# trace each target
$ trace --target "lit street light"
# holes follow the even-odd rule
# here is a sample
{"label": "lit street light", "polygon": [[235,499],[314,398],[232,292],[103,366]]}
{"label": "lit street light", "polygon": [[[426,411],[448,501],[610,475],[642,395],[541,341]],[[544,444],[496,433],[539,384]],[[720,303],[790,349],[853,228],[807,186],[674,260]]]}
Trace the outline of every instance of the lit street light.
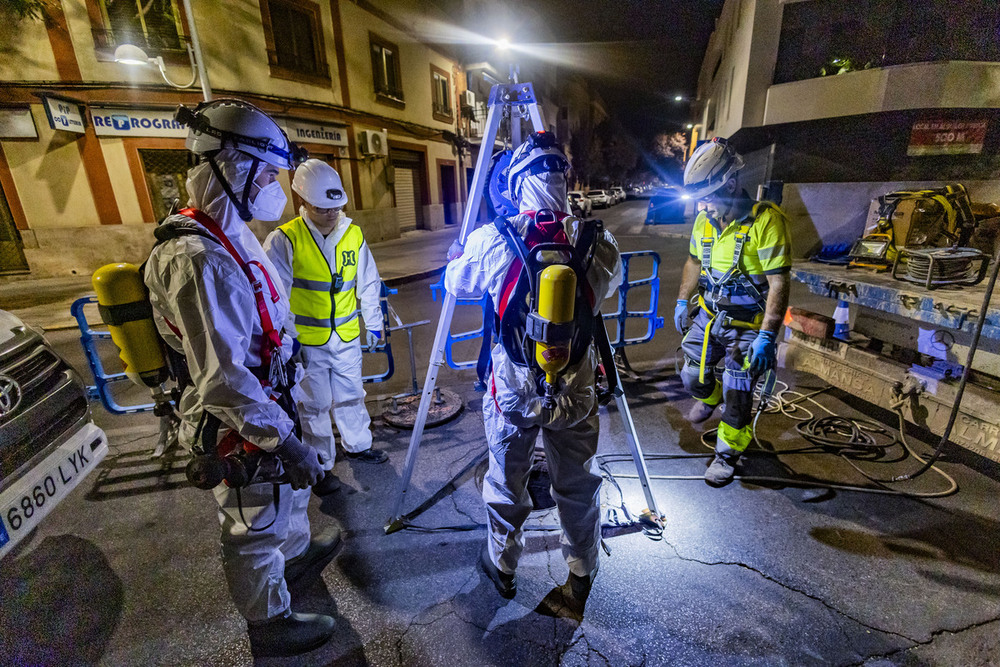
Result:
{"label": "lit street light", "polygon": [[184,10],[189,19],[189,23],[191,43],[186,45],[192,69],[192,78],[187,84],[180,84],[173,81],[168,76],[162,56],[151,58],[138,46],[131,44],[122,44],[116,48],[114,55],[115,62],[133,66],[145,66],[151,64],[157,65],[162,77],[170,86],[181,89],[186,89],[192,87],[196,80],[200,79],[204,101],[209,101],[213,98],[200,47],[200,43],[192,11],[189,0],[182,0]]}

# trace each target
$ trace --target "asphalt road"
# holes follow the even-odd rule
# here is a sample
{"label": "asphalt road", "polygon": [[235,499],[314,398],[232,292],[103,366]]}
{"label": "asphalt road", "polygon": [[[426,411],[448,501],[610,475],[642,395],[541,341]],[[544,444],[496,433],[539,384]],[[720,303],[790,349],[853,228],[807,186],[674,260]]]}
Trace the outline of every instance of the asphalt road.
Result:
{"label": "asphalt road", "polygon": [[[633,517],[646,506],[629,461],[609,463],[622,492],[605,483],[607,554],[582,620],[566,612],[561,597],[566,578],[553,511],[533,513],[516,599],[504,602],[474,566],[485,532],[436,530],[445,526],[480,524],[486,519],[479,493],[483,468],[483,425],[472,371],[442,371],[439,384],[460,394],[466,409],[454,421],[425,433],[405,507],[429,506],[413,521],[431,530],[383,534],[410,437],[378,419],[390,397],[411,387],[404,337],[396,336],[395,375],[368,388],[377,444],[390,452],[391,462],[381,467],[343,461],[336,466],[346,489],[310,507],[314,527],[334,521],[345,530],[346,541],[333,561],[292,588],[294,609],[335,614],[339,629],[330,644],[297,659],[258,661],[262,664],[441,665],[987,665],[1000,663],[1000,528],[996,508],[1000,476],[997,465],[954,451],[941,466],[960,483],[960,492],[945,499],[928,499],[739,482],[714,490],[699,480],[709,453],[683,416],[690,404],[674,371],[679,338],[670,325],[677,280],[686,254],[685,228],[642,226],[645,201],[599,211],[625,251],[653,250],[661,254],[659,313],[667,322],[650,343],[628,349],[638,375],[625,383],[641,443],[648,455],[654,493],[668,522],[660,540],[651,539],[626,520],[621,501]],[[157,426],[149,415],[111,416],[95,403],[93,416],[111,438],[112,451],[101,465],[0,568],[0,664],[251,664],[243,621],[229,603],[218,558],[218,526],[212,497],[184,484],[182,453],[150,461]],[[747,458],[743,474],[800,476],[858,486],[866,481],[833,454],[773,455],[803,446],[787,417],[764,415],[758,435],[768,449]],[[403,322],[432,321],[414,331],[418,373],[422,382],[440,303],[430,300],[431,278],[404,284],[390,301]],[[622,421],[614,410],[602,413],[601,454],[625,454]],[[851,397],[833,390],[818,400],[834,412],[888,419],[887,414],[853,404]],[[87,371],[74,331],[54,331],[48,336],[79,369]],[[868,464],[872,473],[887,476],[917,467],[912,460]],[[457,314],[453,331],[475,328],[479,315],[467,307]],[[786,369],[780,378],[798,387],[819,387],[817,380]],[[907,491],[935,491],[943,483],[930,474],[905,487]],[[830,308],[795,289],[795,305]],[[378,372],[385,361],[369,357],[365,372]],[[477,347],[456,348],[458,359],[473,358]],[[629,307],[649,298],[649,289],[639,289]],[[637,258],[633,278],[649,272]]]}

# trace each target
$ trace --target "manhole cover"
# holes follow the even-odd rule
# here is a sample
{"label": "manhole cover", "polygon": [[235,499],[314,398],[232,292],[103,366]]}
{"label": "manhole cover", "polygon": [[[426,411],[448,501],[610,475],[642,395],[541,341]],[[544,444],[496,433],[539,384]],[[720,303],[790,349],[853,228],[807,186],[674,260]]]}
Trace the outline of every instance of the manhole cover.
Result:
{"label": "manhole cover", "polygon": [[[451,420],[459,414],[463,408],[463,402],[459,395],[449,390],[437,388],[428,411],[425,428],[429,428],[443,424]],[[413,429],[420,403],[421,394],[398,399],[393,399],[388,407],[382,414],[383,421],[388,424],[397,428],[406,429]]]}

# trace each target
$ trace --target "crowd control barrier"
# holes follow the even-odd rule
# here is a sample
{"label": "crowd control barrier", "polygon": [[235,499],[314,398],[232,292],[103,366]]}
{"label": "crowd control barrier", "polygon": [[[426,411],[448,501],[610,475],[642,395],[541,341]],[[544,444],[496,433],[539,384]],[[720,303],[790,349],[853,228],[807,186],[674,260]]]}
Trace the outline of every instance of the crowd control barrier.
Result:
{"label": "crowd control barrier", "polygon": [[[87,386],[88,399],[99,400],[105,409],[112,414],[120,415],[154,411],[155,403],[148,403],[129,405],[119,405],[110,388],[121,382],[134,387],[124,372],[116,373],[106,373],[100,354],[99,341],[111,341],[111,333],[105,329],[93,329],[88,321],[85,308],[92,304],[96,307],[98,302],[96,296],[87,296],[77,299],[71,306],[71,314],[76,320],[81,333],[80,341],[95,383]],[[112,341],[109,347],[117,353],[117,348]]]}
{"label": "crowd control barrier", "polygon": [[[660,283],[658,275],[660,262],[660,255],[652,250],[621,253],[623,276],[622,283],[618,291],[618,307],[616,312],[603,314],[605,321],[615,321],[617,326],[613,337],[609,335],[612,347],[617,350],[627,346],[636,345],[648,342],[654,337],[656,331],[664,326],[664,319],[658,316],[659,285]],[[628,309],[628,295],[631,290],[648,285],[650,289],[648,307],[637,311]],[[652,268],[648,277],[631,279],[630,271],[634,260],[648,256],[652,261]],[[642,335],[631,338],[625,338],[626,322],[630,319],[646,319],[646,329]]]}
{"label": "crowd control barrier", "polygon": [[[445,350],[445,360],[449,367],[458,370],[477,368],[478,358],[465,361],[455,361],[453,354],[452,345],[456,343],[482,338],[489,299],[488,294],[479,299],[456,299],[456,306],[477,306],[481,312],[479,320],[480,325],[477,329],[456,333],[448,332]],[[432,297],[436,302],[439,293],[444,296],[444,273],[441,278],[430,286]]]}
{"label": "crowd control barrier", "polygon": [[[617,351],[626,346],[638,345],[652,340],[656,331],[664,326],[664,318],[657,316],[660,286],[659,276],[660,255],[652,250],[621,253],[623,276],[623,281],[618,290],[617,311],[602,315],[606,321],[614,321],[616,325],[613,336],[609,333],[611,345]],[[457,333],[448,332],[445,350],[445,359],[449,367],[458,370],[476,368],[479,359],[463,360],[455,360],[452,348],[453,344],[481,338],[484,330],[482,324],[485,320],[488,306],[488,296],[477,299],[457,299],[456,306],[476,306],[481,310],[480,325],[477,329]],[[649,303],[641,310],[629,310],[628,303],[629,292],[633,289],[649,285]],[[634,260],[647,257],[651,258],[652,266],[648,276],[633,279],[631,275]],[[630,319],[646,319],[646,328],[643,334],[632,338],[625,338],[626,322]],[[444,292],[443,277],[430,286],[433,300],[437,300],[438,294]]]}
{"label": "crowd control barrier", "polygon": [[[122,405],[115,396],[111,388],[122,382],[128,386],[130,381],[124,372],[108,373],[101,358],[102,341],[108,341],[109,345],[105,349],[113,350],[117,356],[117,348],[111,340],[111,334],[100,324],[98,329],[93,328],[87,316],[86,307],[92,305],[96,308],[98,302],[96,296],[87,296],[77,299],[71,306],[71,314],[76,319],[80,333],[80,341],[95,383],[86,387],[89,400],[98,400],[109,413],[119,415],[153,411],[156,403],[146,403]],[[376,349],[372,353],[363,347],[363,355],[386,355],[386,371],[363,376],[363,382],[367,384],[381,383],[390,379],[394,373],[394,363],[390,337],[390,331],[406,328],[393,313],[397,323],[397,327],[390,327],[390,309],[387,298],[398,291],[382,284],[380,303],[383,319],[383,337]]]}

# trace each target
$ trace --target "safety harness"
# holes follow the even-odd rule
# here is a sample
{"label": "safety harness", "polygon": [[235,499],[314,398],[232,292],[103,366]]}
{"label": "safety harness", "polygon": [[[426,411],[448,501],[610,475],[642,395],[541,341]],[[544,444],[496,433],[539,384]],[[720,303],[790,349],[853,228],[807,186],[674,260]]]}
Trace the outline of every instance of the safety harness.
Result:
{"label": "safety harness", "polygon": [[[570,348],[570,364],[579,363],[592,342],[596,342],[604,363],[608,363],[612,357],[601,315],[592,316],[596,296],[585,276],[592,262],[597,240],[603,231],[603,223],[598,220],[581,221],[581,230],[575,244],[570,243],[561,223],[569,214],[544,209],[521,213],[531,217],[523,239],[507,218],[499,217],[493,223],[515,257],[504,277],[500,292],[500,300],[495,315],[491,315],[492,308],[487,308],[487,317],[494,321],[483,323],[487,333],[492,326],[512,362],[519,366],[532,368],[541,395],[541,379],[545,376],[535,362],[531,347],[532,340],[528,335],[529,315],[537,298],[537,278],[547,265],[557,263],[569,265],[577,275],[577,289],[574,308],[575,327]],[[491,370],[489,364],[479,364],[480,378],[483,382]],[[491,336],[484,335],[484,350],[489,347]]]}
{"label": "safety harness", "polygon": [[[699,367],[699,381],[703,383],[710,334],[717,334],[725,327],[732,327],[759,330],[763,320],[766,305],[767,289],[761,290],[744,268],[742,260],[744,249],[752,227],[760,213],[774,206],[768,202],[760,202],[754,205],[750,215],[743,219],[735,233],[733,258],[730,266],[721,276],[713,277],[712,254],[717,237],[714,225],[707,221],[703,228],[701,242],[701,274],[699,280],[701,288],[698,298],[699,307],[707,313],[710,319],[706,324]],[[719,301],[728,300],[735,296],[746,296],[746,303],[736,306],[740,311],[753,313],[753,318],[743,319],[731,317],[727,309],[719,308]]]}

